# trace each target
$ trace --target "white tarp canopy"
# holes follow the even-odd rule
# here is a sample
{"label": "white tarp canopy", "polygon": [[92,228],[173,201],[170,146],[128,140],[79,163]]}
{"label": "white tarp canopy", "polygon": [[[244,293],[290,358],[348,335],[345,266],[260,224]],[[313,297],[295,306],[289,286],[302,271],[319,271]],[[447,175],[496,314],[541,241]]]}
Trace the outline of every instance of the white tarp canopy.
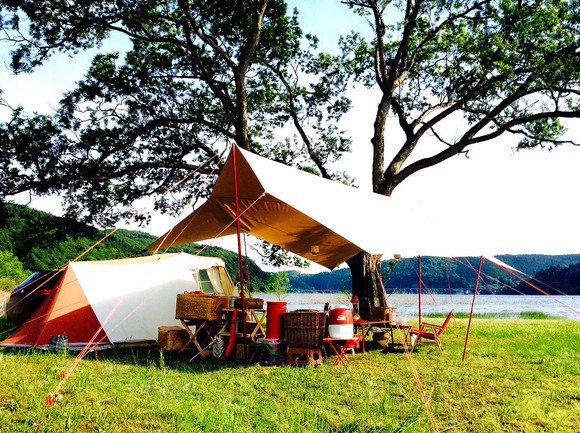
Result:
{"label": "white tarp canopy", "polygon": [[234,152],[237,166],[241,231],[279,246],[326,267],[333,268],[361,251],[392,257],[395,253],[407,258],[420,255],[446,256],[480,255],[484,252],[469,251],[460,241],[447,234],[442,226],[436,224],[418,210],[392,198],[344,185],[280,163],[275,162],[234,146],[216,183],[210,199],[152,244],[150,250],[212,239],[236,233],[236,225],[234,169]]}

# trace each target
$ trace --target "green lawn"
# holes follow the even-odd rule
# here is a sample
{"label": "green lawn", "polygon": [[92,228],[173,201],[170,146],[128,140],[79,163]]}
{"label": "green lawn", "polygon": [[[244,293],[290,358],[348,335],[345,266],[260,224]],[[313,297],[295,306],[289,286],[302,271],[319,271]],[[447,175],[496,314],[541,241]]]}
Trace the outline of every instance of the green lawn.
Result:
{"label": "green lawn", "polygon": [[46,395],[53,393],[60,381],[59,373],[73,362],[75,356],[31,350],[0,350],[0,430],[4,432],[250,432],[526,432],[579,432],[580,428],[580,324],[577,320],[478,318],[473,321],[466,360],[461,362],[467,319],[459,318],[452,321],[443,338],[445,355],[441,356],[433,343],[421,343],[410,359],[400,350],[388,353],[376,348],[364,354],[349,355],[352,368],[332,367],[332,357],[316,368],[266,367],[199,358],[189,362],[190,355],[161,354],[155,349],[115,350],[89,354],[79,364],[61,389],[62,401],[49,408],[45,401]]}

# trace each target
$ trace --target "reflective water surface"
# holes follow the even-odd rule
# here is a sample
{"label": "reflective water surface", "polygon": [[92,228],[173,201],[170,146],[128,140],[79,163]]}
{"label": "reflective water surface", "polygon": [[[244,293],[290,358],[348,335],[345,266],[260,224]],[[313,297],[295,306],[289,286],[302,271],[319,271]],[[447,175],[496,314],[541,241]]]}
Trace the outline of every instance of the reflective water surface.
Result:
{"label": "reflective water surface", "polygon": [[[558,317],[580,320],[580,296],[544,296],[480,295],[475,298],[474,313],[485,314],[499,314],[517,317],[522,312],[539,312]],[[345,294],[294,293],[280,295],[264,294],[256,295],[266,300],[287,301],[287,311],[292,311],[298,309],[314,309],[322,311],[327,301],[331,306],[344,305],[350,306],[350,297]],[[436,295],[422,294],[422,308],[423,314],[438,313],[445,315],[452,309],[456,312],[470,313],[473,295]],[[402,317],[413,318],[418,317],[418,296],[411,294],[394,294],[389,296],[390,306],[397,307],[397,314]]]}

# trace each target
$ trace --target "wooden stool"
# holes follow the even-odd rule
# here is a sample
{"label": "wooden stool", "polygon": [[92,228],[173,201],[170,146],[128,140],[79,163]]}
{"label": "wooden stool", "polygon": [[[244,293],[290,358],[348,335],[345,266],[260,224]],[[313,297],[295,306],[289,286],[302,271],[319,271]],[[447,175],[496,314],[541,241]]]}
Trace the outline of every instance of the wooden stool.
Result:
{"label": "wooden stool", "polygon": [[296,348],[288,347],[288,350],[286,358],[286,363],[289,365],[304,366],[309,365],[314,366],[319,365],[323,363],[322,353],[320,348]]}

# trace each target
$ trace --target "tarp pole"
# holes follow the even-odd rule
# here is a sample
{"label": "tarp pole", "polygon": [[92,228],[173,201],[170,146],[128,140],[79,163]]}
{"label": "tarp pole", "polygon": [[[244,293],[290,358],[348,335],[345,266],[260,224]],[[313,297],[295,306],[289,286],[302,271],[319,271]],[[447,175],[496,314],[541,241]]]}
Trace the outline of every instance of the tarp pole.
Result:
{"label": "tarp pole", "polygon": [[422,267],[421,256],[418,256],[418,315],[419,327],[421,326],[422,322]]}
{"label": "tarp pole", "polygon": [[470,331],[472,320],[474,310],[474,306],[477,293],[480,279],[482,270],[482,266],[484,258],[482,255],[480,258],[474,290],[473,295],[472,302],[469,319],[466,334],[463,353],[462,358],[463,362],[465,360],[468,342]]}
{"label": "tarp pole", "polygon": [[249,259],[247,251],[247,243],[246,236],[245,232],[243,237],[244,241],[244,245],[245,263],[245,273],[247,280],[249,293],[251,298],[253,292],[250,273],[249,264]]}
{"label": "tarp pole", "polygon": [[[238,184],[237,165],[236,148],[235,143],[232,143],[233,173],[234,180],[235,200],[236,222],[237,241],[238,251],[239,278],[240,282],[240,291],[242,310],[242,323],[244,346],[244,358],[246,361],[248,357],[246,331],[246,304],[245,299],[244,276],[241,239],[240,213],[239,204],[239,195]],[[229,338],[235,338],[234,334]]]}

